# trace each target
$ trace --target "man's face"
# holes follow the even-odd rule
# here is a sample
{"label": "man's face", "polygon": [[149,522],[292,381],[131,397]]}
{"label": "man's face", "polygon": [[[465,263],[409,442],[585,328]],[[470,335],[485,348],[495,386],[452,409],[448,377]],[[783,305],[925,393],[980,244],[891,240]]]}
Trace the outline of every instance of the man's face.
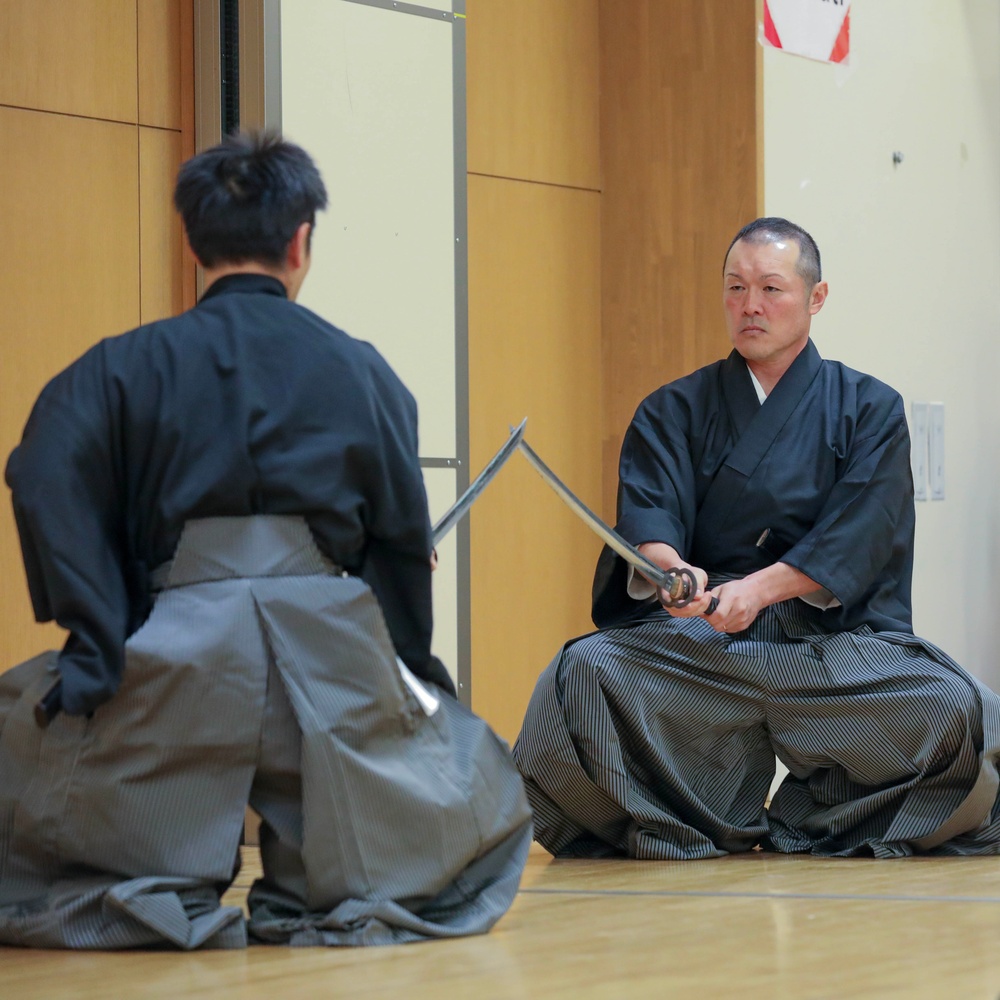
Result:
{"label": "man's face", "polygon": [[724,301],[730,337],[736,349],[746,360],[788,366],[807,343],[812,316],[821,308],[827,292],[826,282],[820,282],[810,289],[796,268],[800,252],[798,245],[790,240],[770,241],[758,244],[742,240],[733,245],[726,260],[724,278]]}

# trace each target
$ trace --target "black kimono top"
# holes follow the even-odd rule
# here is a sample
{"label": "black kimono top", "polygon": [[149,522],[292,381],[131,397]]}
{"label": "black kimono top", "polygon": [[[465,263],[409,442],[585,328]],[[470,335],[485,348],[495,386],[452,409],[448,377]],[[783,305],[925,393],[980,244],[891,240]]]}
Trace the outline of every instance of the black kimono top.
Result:
{"label": "black kimono top", "polygon": [[63,708],[71,714],[86,714],[113,695],[122,675],[125,639],[143,623],[151,607],[149,572],[172,557],[185,521],[194,518],[267,514],[303,516],[325,556],[373,586],[398,654],[416,675],[454,692],[446,670],[431,654],[431,529],[418,455],[416,402],[374,348],[352,338],[287,298],[283,284],[265,275],[232,275],[216,281],[192,311],[99,343],[45,386],[6,468],[35,616],[40,621],[55,620],[70,632],[59,661]]}
{"label": "black kimono top", "polygon": [[[671,544],[684,559],[713,575],[741,577],[781,560],[827,589],[841,604],[822,610],[803,604],[802,611],[824,630],[839,631],[867,625],[874,630],[912,631],[910,594],[915,520],[909,437],[902,400],[897,392],[877,379],[820,357],[811,340],[761,405],[744,360],[735,350],[728,357],[658,389],[641,403],[625,436],[621,454],[617,531],[635,545],[654,540]],[[626,565],[608,549],[602,553],[594,583],[594,621],[603,627],[659,607],[634,601],[626,595]]]}

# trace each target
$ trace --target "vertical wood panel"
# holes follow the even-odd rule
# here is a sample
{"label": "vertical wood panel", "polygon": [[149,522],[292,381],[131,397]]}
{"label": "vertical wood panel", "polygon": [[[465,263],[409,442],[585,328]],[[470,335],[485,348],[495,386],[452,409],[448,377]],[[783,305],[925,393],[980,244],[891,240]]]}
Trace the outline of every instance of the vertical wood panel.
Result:
{"label": "vertical wood panel", "polygon": [[[180,83],[181,136],[181,162],[185,161],[195,154],[195,101],[194,0],[182,0],[180,12],[180,36],[179,40],[181,76]],[[182,251],[182,309],[189,309],[197,303],[197,267],[193,256],[188,250],[185,241]]]}
{"label": "vertical wood panel", "polygon": [[139,158],[141,323],[145,323],[175,315],[184,309],[184,243],[181,221],[172,204],[172,194],[177,171],[181,161],[182,138],[179,132],[150,128],[139,128]]}
{"label": "vertical wood panel", "polygon": [[179,130],[182,125],[182,69],[181,48],[183,7],[190,7],[190,0],[137,0],[138,70],[138,122],[143,125]]}
{"label": "vertical wood panel", "polygon": [[601,151],[604,182],[602,202],[602,308],[605,409],[604,456],[604,512],[614,518],[618,455],[623,434],[640,399],[658,386],[728,353],[730,347],[721,309],[721,268],[728,241],[741,225],[758,215],[755,0],[601,0]]}
{"label": "vertical wood panel", "polygon": [[136,0],[3,0],[0,4],[0,104],[134,123],[137,115],[136,78]]}
{"label": "vertical wood panel", "polygon": [[[0,107],[0,212],[5,234],[0,253],[0,299],[5,305],[0,343],[0,453],[5,459],[18,440],[32,403],[48,379],[100,338],[134,327],[139,319],[138,209],[136,127]],[[0,670],[53,643],[54,630],[41,630],[33,624],[10,505],[0,504]]]}
{"label": "vertical wood panel", "polygon": [[[479,468],[501,441],[509,424],[528,416],[527,438],[585,501],[598,506],[601,489],[600,187],[598,6],[594,0],[468,0],[467,49],[470,451],[473,468]],[[563,641],[588,629],[590,582],[599,545],[520,456],[514,456],[471,513],[471,566],[472,706],[509,741],[517,735],[536,677]]]}
{"label": "vertical wood panel", "polygon": [[[508,426],[528,414],[527,439],[587,503],[596,506],[600,495],[600,315],[599,194],[592,192],[473,176],[469,180],[469,240],[470,358],[472,466],[478,469],[504,438]],[[515,738],[538,674],[564,640],[589,629],[590,581],[599,547],[596,539],[518,455],[513,457],[471,512],[472,580],[472,705],[508,740]]]}
{"label": "vertical wood panel", "polygon": [[599,60],[597,0],[469,0],[467,5],[468,117],[468,168],[470,172],[592,189],[600,188],[598,70]]}

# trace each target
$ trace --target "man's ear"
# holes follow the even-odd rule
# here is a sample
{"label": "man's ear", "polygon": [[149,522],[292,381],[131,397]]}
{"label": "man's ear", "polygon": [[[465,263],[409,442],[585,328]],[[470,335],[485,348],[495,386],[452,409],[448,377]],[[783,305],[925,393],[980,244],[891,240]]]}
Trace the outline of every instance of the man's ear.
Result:
{"label": "man's ear", "polygon": [[820,281],[814,286],[810,295],[809,304],[809,311],[810,315],[814,315],[818,313],[822,307],[827,297],[828,291],[828,284],[824,281]]}
{"label": "man's ear", "polygon": [[293,270],[298,270],[306,263],[309,253],[309,235],[312,228],[310,222],[303,222],[297,229],[288,247],[287,256],[287,264]]}

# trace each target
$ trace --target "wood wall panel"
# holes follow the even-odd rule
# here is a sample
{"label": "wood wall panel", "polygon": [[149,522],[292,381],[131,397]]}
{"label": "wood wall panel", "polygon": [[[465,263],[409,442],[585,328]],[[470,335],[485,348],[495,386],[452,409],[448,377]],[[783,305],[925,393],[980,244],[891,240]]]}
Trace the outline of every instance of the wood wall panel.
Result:
{"label": "wood wall panel", "polygon": [[[5,239],[0,254],[0,291],[5,311],[0,333],[0,463],[17,442],[31,406],[44,383],[97,340],[194,304],[194,265],[183,253],[179,226],[169,200],[178,163],[194,151],[193,4],[188,0],[5,0],[0,5],[0,106],[0,147],[0,209]],[[34,625],[9,502],[0,505],[0,670],[61,641],[60,629]],[[139,92],[146,120],[172,130],[136,128]]]}
{"label": "wood wall panel", "polygon": [[[31,406],[46,381],[100,338],[135,326],[139,319],[138,199],[137,138],[134,126],[0,107],[0,212],[5,235],[0,256],[0,299],[5,307],[0,341],[0,454],[4,460],[18,441]],[[10,505],[6,501],[0,508],[0,668],[7,667],[53,643],[54,630],[41,630],[33,624]]]}
{"label": "wood wall panel", "polygon": [[182,133],[152,128],[140,127],[139,132],[139,165],[141,322],[146,323],[178,314],[184,309],[185,271],[191,265],[185,260],[183,231],[179,215],[173,208],[172,197],[176,174],[182,159]]}
{"label": "wood wall panel", "polygon": [[[118,121],[135,122],[137,114],[136,62],[136,0],[3,0],[0,4],[0,104]],[[158,0],[142,0],[144,5]]]}
{"label": "wood wall panel", "polygon": [[138,98],[138,122],[143,125],[179,130],[182,125],[182,66],[181,43],[185,10],[191,7],[190,0],[141,0],[137,4]]}
{"label": "wood wall panel", "polygon": [[[509,426],[528,416],[526,438],[586,503],[597,506],[600,495],[600,196],[593,192],[474,176],[469,178],[470,423],[472,468],[479,469],[502,441]],[[599,547],[596,539],[519,455],[514,456],[479,500],[471,514],[472,588],[472,705],[509,741],[517,735],[535,679],[564,640],[589,629],[590,582]]]}
{"label": "wood wall panel", "polygon": [[468,169],[475,173],[592,189],[600,189],[598,0],[467,0],[467,61]]}
{"label": "wood wall panel", "polygon": [[[601,494],[600,185],[598,6],[596,0],[469,0],[467,7],[467,56],[470,433],[472,467],[479,468],[501,441],[509,425],[528,415],[527,438],[585,501],[596,506]],[[519,455],[513,458],[471,513],[472,705],[509,741],[516,737],[536,678],[563,641],[588,629],[590,582],[599,546],[594,538]]]}
{"label": "wood wall panel", "polygon": [[[195,87],[194,50],[194,0],[181,0],[180,9],[180,113],[180,159],[182,163],[195,154]],[[197,302],[197,267],[193,256],[186,247],[186,240],[182,252],[182,310],[192,308]]]}
{"label": "wood wall panel", "polygon": [[604,512],[614,518],[618,455],[623,434],[641,398],[660,385],[726,354],[730,348],[721,308],[721,266],[731,235],[758,214],[755,0],[600,0],[602,209],[602,313],[605,425],[604,440]]}

